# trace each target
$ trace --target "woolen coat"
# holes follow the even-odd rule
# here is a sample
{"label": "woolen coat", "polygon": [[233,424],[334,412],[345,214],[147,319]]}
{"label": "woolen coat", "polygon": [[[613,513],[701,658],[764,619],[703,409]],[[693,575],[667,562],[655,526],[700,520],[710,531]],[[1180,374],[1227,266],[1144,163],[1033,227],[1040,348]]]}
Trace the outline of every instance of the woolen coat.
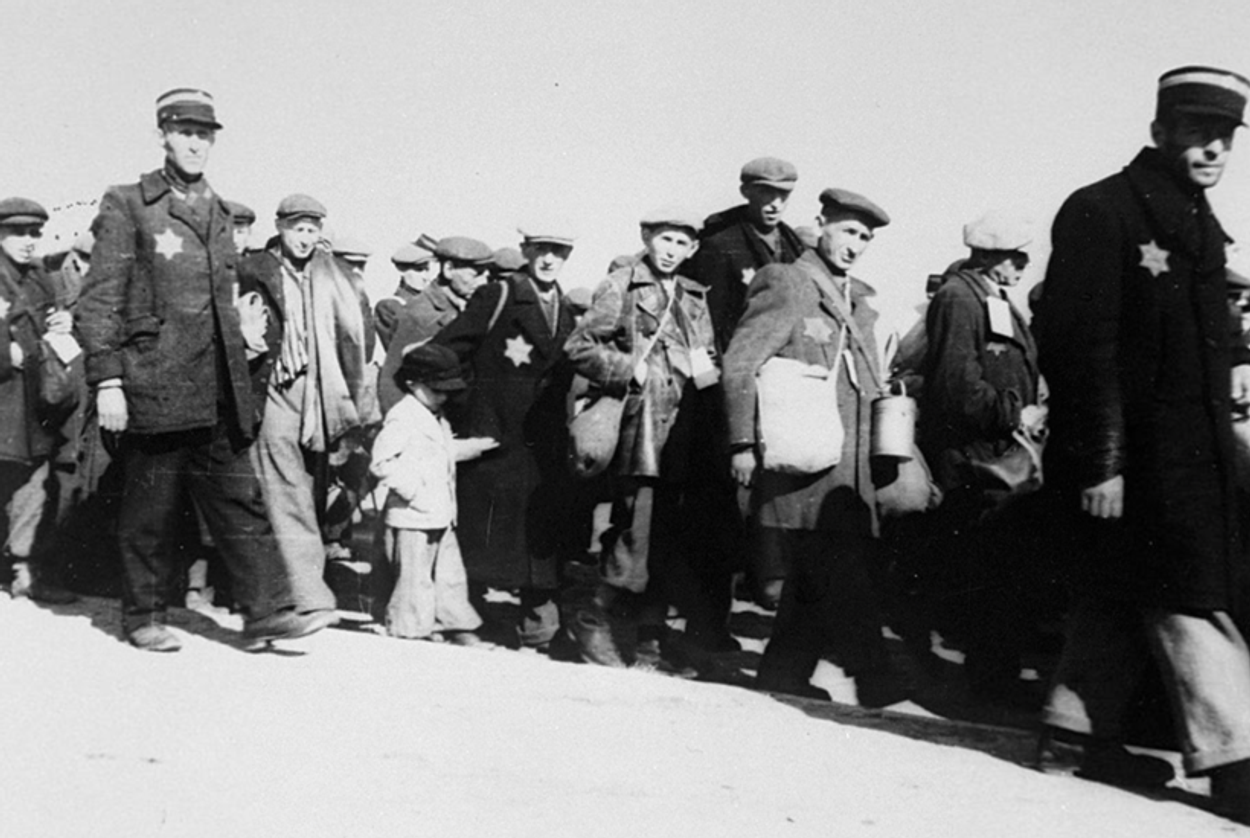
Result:
{"label": "woolen coat", "polygon": [[[0,343],[0,459],[26,463],[48,454],[53,446],[56,428],[47,426],[39,411],[38,396],[40,365],[43,349],[41,342],[47,313],[58,302],[54,282],[39,265],[31,265],[24,270],[0,252],[0,320],[3,324],[3,339]],[[12,366],[10,345],[15,343],[21,348],[23,359],[21,368]]]}
{"label": "woolen coat", "polygon": [[[685,457],[666,450],[686,389],[693,384],[689,358],[692,350],[703,349],[711,361],[715,356],[712,326],[703,286],[683,276],[675,277],[673,304],[669,308],[667,295],[647,260],[612,272],[596,290],[590,308],[564,347],[574,368],[591,382],[592,386],[609,393],[626,395],[614,469],[621,476],[681,479]],[[646,348],[647,376],[640,386],[634,378],[634,366]],[[661,464],[677,468],[676,475]],[[685,444],[679,438],[673,444]]]}
{"label": "woolen coat", "polygon": [[[751,503],[761,526],[785,529],[830,530],[861,534],[876,533],[875,499],[869,464],[872,399],[877,395],[874,385],[876,347],[872,332],[877,315],[866,299],[876,292],[855,278],[836,277],[822,256],[810,249],[795,264],[766,266],[755,275],[748,290],[747,306],[724,359],[724,387],[731,445],[758,445],[756,414],[758,370],[775,356],[836,369],[838,408],[845,436],[841,461],[830,469],[811,475],[786,474],[758,469],[753,486]],[[849,309],[865,340],[867,352],[855,350],[835,301],[813,277],[813,273],[849,290]],[[828,417],[811,416],[811,424],[829,421]]]}
{"label": "woolen coat", "polygon": [[968,467],[969,459],[985,461],[1002,454],[1013,443],[1012,434],[1019,422],[1022,407],[1037,403],[1038,370],[1036,345],[1024,317],[1010,301],[1011,335],[992,333],[987,301],[998,289],[981,270],[959,270],[947,275],[931,302],[926,313],[927,350],[923,365],[924,387],[920,413],[920,437],[927,459],[934,469],[939,485],[945,490],[968,484],[972,478]]}
{"label": "woolen coat", "polygon": [[[462,313],[433,339],[454,350],[473,378],[464,403],[450,415],[458,437],[490,437],[499,441],[500,447],[462,466],[458,482],[460,541],[470,579],[498,588],[556,588],[558,555],[574,527],[568,519],[570,478],[567,461],[566,396],[572,373],[562,348],[574,327],[574,314],[560,292],[555,329],[550,328],[530,275],[522,271],[478,289]],[[507,298],[492,329],[491,324],[506,286]]]}
{"label": "woolen coat", "polygon": [[1052,389],[1047,479],[1061,482],[1072,496],[1118,475],[1124,479],[1124,515],[1117,522],[1086,521],[1096,540],[1080,567],[1092,589],[1103,596],[1168,608],[1229,609],[1246,561],[1237,551],[1232,472],[1230,365],[1250,362],[1250,353],[1233,347],[1227,307],[1224,248],[1228,239],[1210,210],[1203,192],[1172,171],[1158,150],[1145,148],[1124,171],[1077,191],[1065,202],[1054,222],[1052,255],[1035,324],[1042,371]]}
{"label": "woolen coat", "polygon": [[412,344],[430,339],[458,316],[461,310],[452,299],[452,293],[445,284],[436,281],[411,299],[395,313],[395,320],[392,324],[390,341],[378,379],[378,393],[381,410],[386,414],[404,395],[395,382],[394,375],[401,365],[405,348]]}
{"label": "woolen coat", "polygon": [[92,261],[74,314],[84,349],[88,384],[121,377],[127,404],[130,432],[148,434],[210,427],[218,423],[220,402],[227,424],[250,439],[260,416],[254,399],[235,299],[237,291],[237,260],[229,208],[220,196],[210,194],[207,213],[198,217],[173,191],[162,171],[145,173],[137,184],[111,187],[102,198],[93,227],[95,238]]}

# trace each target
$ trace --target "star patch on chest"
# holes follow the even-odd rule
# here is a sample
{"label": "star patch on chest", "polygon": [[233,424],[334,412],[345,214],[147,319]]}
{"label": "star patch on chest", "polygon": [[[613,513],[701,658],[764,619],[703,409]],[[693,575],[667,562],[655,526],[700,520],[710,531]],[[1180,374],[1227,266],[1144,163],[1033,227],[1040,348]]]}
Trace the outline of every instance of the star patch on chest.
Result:
{"label": "star patch on chest", "polygon": [[817,317],[804,318],[804,335],[819,343],[828,343],[831,338],[833,330],[825,319]]}
{"label": "star patch on chest", "polygon": [[156,252],[164,257],[168,260],[172,260],[175,256],[182,252],[183,241],[182,237],[171,229],[166,229],[165,231],[155,236],[156,246]]}
{"label": "star patch on chest", "polygon": [[11,302],[0,297],[0,318],[6,317],[11,307]]}
{"label": "star patch on chest", "polygon": [[519,335],[505,340],[506,348],[504,354],[516,367],[520,367],[531,362],[530,354],[535,347],[522,336]]}
{"label": "star patch on chest", "polygon": [[744,285],[749,285],[753,279],[756,272],[755,267],[746,267],[741,270],[741,280]]}
{"label": "star patch on chest", "polygon": [[999,342],[991,342],[986,345],[987,351],[997,356],[1001,355],[1007,351],[1007,345]]}
{"label": "star patch on chest", "polygon": [[1148,244],[1139,245],[1142,255],[1140,266],[1148,269],[1154,277],[1169,271],[1168,258],[1170,253],[1157,245],[1153,239]]}

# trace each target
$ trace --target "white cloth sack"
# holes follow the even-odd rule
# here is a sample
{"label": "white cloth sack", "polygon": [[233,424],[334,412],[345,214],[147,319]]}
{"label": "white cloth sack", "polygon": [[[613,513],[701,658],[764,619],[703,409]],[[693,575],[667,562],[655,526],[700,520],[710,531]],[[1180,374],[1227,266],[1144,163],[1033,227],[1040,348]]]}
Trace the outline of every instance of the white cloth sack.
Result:
{"label": "white cloth sack", "polygon": [[787,358],[772,357],[762,366],[757,375],[758,435],[765,469],[786,473],[812,474],[838,465],[842,455],[844,432],[838,407],[835,370]]}

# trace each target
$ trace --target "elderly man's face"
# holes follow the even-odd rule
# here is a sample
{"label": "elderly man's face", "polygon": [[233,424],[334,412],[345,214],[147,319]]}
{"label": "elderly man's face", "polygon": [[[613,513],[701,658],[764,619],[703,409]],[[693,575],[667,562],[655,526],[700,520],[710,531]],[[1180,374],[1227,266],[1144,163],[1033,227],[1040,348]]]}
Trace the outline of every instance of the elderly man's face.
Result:
{"label": "elderly man's face", "polygon": [[748,183],[741,187],[741,193],[747,201],[747,214],[755,225],[767,230],[775,229],[780,222],[791,195],[790,191],[759,183]]}
{"label": "elderly man's face", "polygon": [[307,217],[279,221],[278,228],[282,250],[289,258],[299,261],[309,258],[321,237],[322,229],[322,222],[315,218]]}
{"label": "elderly man's face", "polygon": [[475,291],[487,281],[488,266],[484,264],[479,265],[449,260],[442,265],[442,273],[452,293],[464,300],[469,299]]}
{"label": "elderly man's face", "polygon": [[1190,114],[1176,114],[1169,121],[1152,123],[1152,136],[1156,145],[1163,154],[1170,159],[1181,174],[1200,188],[1210,188],[1218,183],[1231,152],[1237,121],[1227,117]]}
{"label": "elderly man's face", "polygon": [[991,281],[1002,287],[1015,287],[1020,281],[1029,262],[1028,254],[1018,251],[995,251],[990,263],[986,270],[986,274]]}
{"label": "elderly man's face", "polygon": [[423,290],[438,274],[438,264],[436,260],[431,259],[421,263],[405,265],[400,272],[402,283],[413,290]]}
{"label": "elderly man's face", "polygon": [[182,173],[193,177],[202,174],[207,164],[210,152],[215,141],[215,131],[211,128],[193,122],[173,121],[165,124],[162,129],[162,143],[165,150],[167,160]]}
{"label": "elderly man's face", "polygon": [[817,217],[821,232],[817,248],[831,264],[844,274],[848,272],[872,241],[874,237],[874,231],[863,219],[860,215],[853,213],[838,213],[828,217]]}
{"label": "elderly man's face", "polygon": [[42,225],[38,224],[0,225],[0,249],[15,263],[19,265],[28,265],[33,262],[39,241],[42,237]]}

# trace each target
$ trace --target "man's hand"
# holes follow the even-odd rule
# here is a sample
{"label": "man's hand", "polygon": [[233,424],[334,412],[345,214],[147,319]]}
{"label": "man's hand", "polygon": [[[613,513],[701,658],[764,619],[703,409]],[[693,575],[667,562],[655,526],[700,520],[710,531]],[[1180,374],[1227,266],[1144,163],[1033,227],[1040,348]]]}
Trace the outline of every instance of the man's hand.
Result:
{"label": "man's hand", "polygon": [[1245,408],[1250,407],[1250,365],[1242,364],[1231,368],[1231,396],[1234,407]]}
{"label": "man's hand", "polygon": [[101,429],[117,433],[125,432],[128,422],[128,413],[127,404],[123,389],[119,386],[108,386],[97,390],[97,413]]}
{"label": "man's hand", "polygon": [[15,341],[10,343],[10,360],[11,366],[15,369],[22,369],[24,361],[24,353],[20,345]]}
{"label": "man's hand", "polygon": [[1123,513],[1123,504],[1124,482],[1122,476],[1118,475],[1098,485],[1084,490],[1081,497],[1082,510],[1097,518],[1108,519],[1119,519]]}
{"label": "man's hand", "polygon": [[751,487],[753,476],[757,466],[757,457],[753,448],[747,448],[733,454],[731,460],[731,472],[735,481],[743,487]]}
{"label": "man's hand", "polygon": [[70,334],[73,324],[73,317],[68,311],[62,310],[56,310],[47,316],[45,323],[45,329],[47,333],[54,334]]}

